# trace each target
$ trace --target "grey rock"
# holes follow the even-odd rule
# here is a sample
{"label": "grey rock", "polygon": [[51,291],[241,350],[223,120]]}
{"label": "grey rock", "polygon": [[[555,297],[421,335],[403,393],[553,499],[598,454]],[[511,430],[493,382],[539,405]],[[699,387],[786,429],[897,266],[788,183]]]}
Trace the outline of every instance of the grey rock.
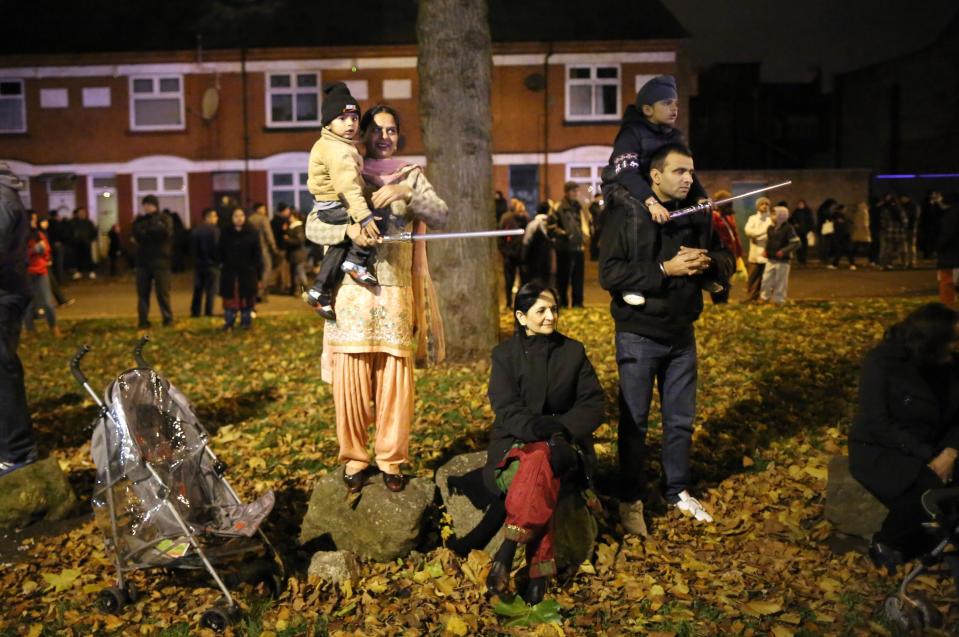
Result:
{"label": "grey rock", "polygon": [[[598,531],[598,525],[578,490],[565,488],[561,491],[554,522],[555,542],[555,557],[560,571],[576,567],[592,555]],[[468,477],[469,488],[474,488],[473,482],[479,480],[478,474],[472,473],[484,466],[486,461],[486,452],[475,452],[454,457],[436,471],[436,481],[444,505],[452,520],[453,530],[458,537],[464,536],[477,525],[483,516],[484,510],[474,506],[468,495],[459,492],[451,493],[448,483],[450,477]],[[495,553],[504,538],[501,530],[487,545],[484,550],[491,554]]]}
{"label": "grey rock", "polygon": [[829,460],[826,502],[824,510],[826,519],[830,521],[840,533],[868,538],[878,531],[889,510],[852,477],[849,470],[849,461],[847,456],[834,456]]}
{"label": "grey rock", "polygon": [[337,584],[345,582],[356,583],[359,578],[359,565],[354,554],[348,551],[321,551],[314,554],[308,568],[308,576],[315,576],[324,581],[329,581]]}
{"label": "grey rock", "polygon": [[356,555],[376,561],[389,561],[408,555],[416,546],[429,520],[428,514],[435,498],[435,486],[429,479],[415,478],[408,481],[403,491],[395,493],[389,491],[379,476],[375,476],[357,497],[350,497],[342,481],[342,472],[338,471],[319,479],[315,485],[301,529],[300,542],[305,543],[329,533],[337,549],[350,551]]}
{"label": "grey rock", "polygon": [[0,531],[6,531],[24,526],[39,520],[57,520],[64,519],[77,503],[73,490],[55,458],[49,457],[14,471],[0,478]]}

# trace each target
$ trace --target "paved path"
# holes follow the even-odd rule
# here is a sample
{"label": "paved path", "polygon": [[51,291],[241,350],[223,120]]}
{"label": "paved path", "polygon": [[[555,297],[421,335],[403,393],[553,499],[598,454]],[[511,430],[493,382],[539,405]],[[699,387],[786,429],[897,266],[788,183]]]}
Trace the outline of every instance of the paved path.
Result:
{"label": "paved path", "polygon": [[[937,295],[936,273],[930,261],[917,269],[884,271],[863,267],[853,272],[843,267],[837,270],[830,270],[817,266],[802,268],[794,266],[790,278],[789,298],[795,300]],[[134,282],[131,273],[114,278],[102,277],[94,281],[84,280],[66,283],[65,294],[76,299],[75,305],[59,309],[59,316],[65,319],[118,317],[136,319],[136,299]],[[188,317],[192,290],[192,274],[188,272],[175,275],[173,279],[172,303],[175,317],[179,319]],[[257,307],[258,314],[263,315],[307,311],[307,306],[297,297],[273,294],[268,302]],[[596,262],[587,262],[585,301],[587,306],[607,306],[609,294],[599,287]],[[745,296],[745,282],[734,283],[732,302],[741,302]],[[151,321],[159,323],[159,314],[154,297],[151,307]],[[220,311],[220,304],[218,300],[215,307]]]}

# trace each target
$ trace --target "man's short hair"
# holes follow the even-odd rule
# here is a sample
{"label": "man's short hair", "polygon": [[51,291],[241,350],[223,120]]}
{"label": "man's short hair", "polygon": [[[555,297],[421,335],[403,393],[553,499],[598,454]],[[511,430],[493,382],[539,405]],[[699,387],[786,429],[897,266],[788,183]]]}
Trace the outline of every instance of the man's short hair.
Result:
{"label": "man's short hair", "polygon": [[266,205],[261,202],[255,202],[250,208],[250,210],[254,212],[258,210],[261,206],[262,207]]}
{"label": "man's short hair", "polygon": [[674,142],[665,144],[657,149],[652,155],[650,163],[650,170],[655,169],[661,172],[664,170],[667,157],[672,153],[676,153],[689,158],[693,158],[691,151],[683,144]]}
{"label": "man's short hair", "polygon": [[215,208],[210,207],[203,209],[202,214],[202,215],[204,219],[206,219],[210,217],[212,213],[213,214],[217,212]]}
{"label": "man's short hair", "polygon": [[285,203],[286,202],[282,202],[278,204],[277,208],[277,212],[279,213],[289,209],[290,208],[289,204]]}
{"label": "man's short hair", "polygon": [[141,205],[145,205],[150,204],[158,208],[159,208],[159,202],[157,196],[150,194],[152,195],[147,195],[143,197],[141,201]]}
{"label": "man's short hair", "polygon": [[564,193],[567,193],[571,191],[579,188],[581,184],[574,181],[567,181],[564,185]]}

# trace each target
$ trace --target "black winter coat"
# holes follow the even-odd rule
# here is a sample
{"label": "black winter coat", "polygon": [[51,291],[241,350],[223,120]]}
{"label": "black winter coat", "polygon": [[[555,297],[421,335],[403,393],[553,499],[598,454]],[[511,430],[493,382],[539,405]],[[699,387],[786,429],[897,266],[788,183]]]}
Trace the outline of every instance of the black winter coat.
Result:
{"label": "black winter coat", "polygon": [[952,206],[943,211],[940,221],[937,250],[938,254],[937,269],[950,269],[959,268],[959,207]]}
{"label": "black winter coat", "polygon": [[132,225],[132,232],[136,245],[136,267],[146,268],[169,269],[171,265],[171,257],[174,233],[174,225],[168,214],[159,212],[137,216]]}
{"label": "black winter coat", "polygon": [[550,336],[529,337],[518,333],[493,349],[488,395],[495,417],[489,446],[487,463],[483,472],[484,483],[491,492],[499,493],[495,480],[495,469],[516,442],[525,443],[540,440],[532,431],[532,422],[536,416],[553,415],[563,423],[590,463],[594,460],[592,432],[601,424],[604,414],[604,395],[594,370],[581,343],[556,332]]}
{"label": "black winter coat", "polygon": [[[652,157],[659,148],[668,143],[677,143],[685,145],[684,137],[678,129],[668,126],[651,124],[634,104],[626,108],[621,128],[616,137],[608,166],[603,175],[605,196],[607,182],[615,181],[627,188],[632,195],[645,202],[653,193],[650,183],[649,169]],[[696,175],[688,197],[694,202],[709,196]]]}
{"label": "black winter coat", "polygon": [[[28,304],[30,295],[27,271],[28,255],[28,237],[30,230],[29,218],[14,186],[19,186],[19,180],[9,173],[0,173],[0,305],[14,307],[17,316]],[[0,307],[0,318],[6,320],[6,316]]]}
{"label": "black winter coat", "polygon": [[937,375],[948,389],[946,399],[942,398],[922,375],[918,366],[912,362],[899,345],[886,341],[869,352],[863,361],[860,378],[858,412],[849,437],[850,471],[856,479],[881,500],[897,496],[914,483],[921,470],[945,447],[959,448],[959,366],[955,363],[943,367]]}
{"label": "black winter coat", "polygon": [[[680,217],[662,225],[653,222],[647,207],[616,185],[608,196],[603,233],[600,238],[601,249],[599,275],[601,287],[611,292],[611,313],[615,321],[617,331],[636,333],[662,342],[675,343],[688,338],[692,332],[692,325],[702,312],[703,306],[700,278],[687,276],[667,277],[661,271],[660,264],[674,257],[682,246],[706,248],[713,263],[705,275],[713,279],[728,280],[735,267],[733,256],[723,245],[717,233],[712,233],[711,216],[696,214]],[[639,306],[628,305],[622,298],[622,292],[636,291],[646,295],[646,304]],[[666,202],[666,209],[677,209],[690,200],[688,196],[686,202]]]}
{"label": "black winter coat", "polygon": [[259,234],[253,226],[246,224],[238,231],[232,224],[222,231],[218,248],[219,261],[221,265],[220,284],[220,295],[225,298],[233,298],[237,284],[239,287],[239,298],[252,299],[256,297],[258,282],[263,271],[263,262]]}

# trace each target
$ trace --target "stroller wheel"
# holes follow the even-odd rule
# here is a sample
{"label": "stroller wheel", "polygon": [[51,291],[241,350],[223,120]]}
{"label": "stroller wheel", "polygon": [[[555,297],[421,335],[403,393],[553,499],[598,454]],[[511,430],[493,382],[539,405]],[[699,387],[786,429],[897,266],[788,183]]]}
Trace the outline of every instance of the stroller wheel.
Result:
{"label": "stroller wheel", "polygon": [[232,622],[236,616],[236,607],[226,607],[214,606],[203,613],[201,617],[201,626],[208,628],[217,632],[223,632]]}
{"label": "stroller wheel", "polygon": [[125,585],[125,595],[127,603],[135,603],[138,598],[138,591],[135,586],[133,582],[127,581]]}
{"label": "stroller wheel", "polygon": [[936,606],[928,600],[926,596],[921,593],[915,593],[910,596],[922,618],[924,627],[927,628],[941,628],[943,625],[943,618],[942,614]]}
{"label": "stroller wheel", "polygon": [[905,601],[897,595],[892,595],[885,600],[884,607],[884,613],[887,619],[901,630],[909,634],[922,634],[924,625],[923,616],[916,607]]}
{"label": "stroller wheel", "polygon": [[118,588],[114,587],[109,587],[101,591],[99,595],[98,604],[99,608],[105,613],[112,614],[117,614],[127,602],[127,597],[125,593]]}

